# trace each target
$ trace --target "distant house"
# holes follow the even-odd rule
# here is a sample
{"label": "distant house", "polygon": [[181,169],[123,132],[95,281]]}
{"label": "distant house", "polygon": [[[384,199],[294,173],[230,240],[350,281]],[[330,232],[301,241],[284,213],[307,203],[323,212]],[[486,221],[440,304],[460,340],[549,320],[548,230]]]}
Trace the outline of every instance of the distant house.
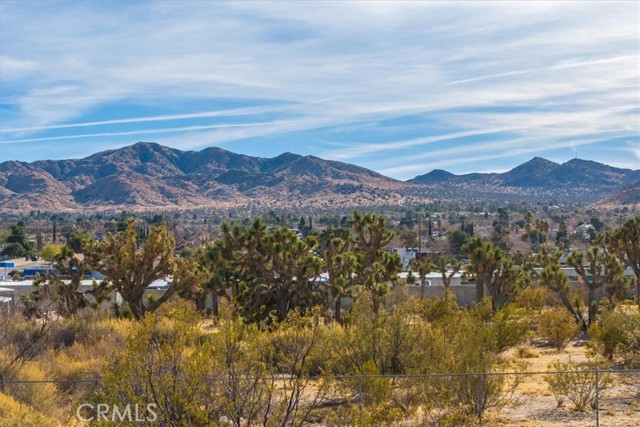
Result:
{"label": "distant house", "polygon": [[[578,282],[579,278],[574,268],[570,267],[561,267],[562,271],[568,276],[569,281],[574,282]],[[631,268],[627,267],[624,272],[625,277],[635,277],[635,276]],[[542,273],[543,269],[539,267],[535,267],[534,270],[539,276]],[[587,274],[587,279],[592,281],[592,276],[589,274]],[[602,275],[600,279],[604,278]]]}
{"label": "distant house", "polygon": [[[399,255],[402,261],[405,268],[408,267],[412,259],[416,258],[419,252],[419,248],[403,247],[396,247],[394,248],[390,248],[389,251]],[[422,255],[427,253],[425,248],[422,249]]]}
{"label": "distant house", "polygon": [[[426,275],[426,286],[443,286],[442,275],[438,272],[432,272]],[[458,271],[452,278],[450,285],[462,285],[462,273]],[[398,278],[406,281],[409,272],[402,272],[398,274]],[[421,285],[419,276],[414,271],[413,274],[416,279],[415,286],[419,286]]]}
{"label": "distant house", "polygon": [[25,268],[23,271],[23,278],[26,279],[34,279],[37,275],[42,276],[44,276],[48,274],[54,274],[57,272],[54,268],[50,267],[42,267],[38,268]]}
{"label": "distant house", "polygon": [[15,291],[10,288],[0,288],[0,313],[9,313],[15,305]]}

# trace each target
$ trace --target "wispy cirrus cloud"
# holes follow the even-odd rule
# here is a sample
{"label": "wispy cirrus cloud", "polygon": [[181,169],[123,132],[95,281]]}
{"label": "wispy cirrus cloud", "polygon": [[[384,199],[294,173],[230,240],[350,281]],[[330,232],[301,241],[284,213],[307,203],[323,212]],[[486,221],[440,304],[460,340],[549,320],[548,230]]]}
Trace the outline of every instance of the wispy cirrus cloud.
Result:
{"label": "wispy cirrus cloud", "polygon": [[[257,155],[274,155],[287,150],[355,162],[404,179],[442,165],[461,166],[445,156],[469,154],[481,170],[483,157],[500,169],[514,165],[526,155],[569,156],[581,142],[606,162],[624,162],[623,153],[611,149],[609,134],[635,141],[640,130],[639,63],[640,5],[633,2],[280,2],[186,2],[54,3],[5,2],[0,7],[0,160],[84,155],[110,144],[114,147],[129,144],[137,134],[179,148],[197,148],[220,143],[232,150]],[[47,141],[65,142],[48,148]],[[566,136],[577,139],[555,143]],[[29,144],[38,150],[24,150]]]}

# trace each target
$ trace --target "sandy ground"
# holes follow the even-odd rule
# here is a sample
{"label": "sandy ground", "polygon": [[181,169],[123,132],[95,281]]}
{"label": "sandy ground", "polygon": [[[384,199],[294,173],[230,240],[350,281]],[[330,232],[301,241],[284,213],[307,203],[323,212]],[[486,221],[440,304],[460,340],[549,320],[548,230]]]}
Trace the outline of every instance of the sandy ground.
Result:
{"label": "sandy ground", "polygon": [[[590,407],[585,413],[574,410],[572,402],[567,401],[560,407],[544,380],[544,375],[527,375],[517,389],[512,403],[497,415],[490,415],[483,425],[489,426],[512,427],[577,427],[596,426],[596,413]],[[640,427],[640,374],[636,377],[625,374],[615,374],[615,383],[613,387],[602,392],[599,415],[599,427]],[[557,360],[565,362],[569,360],[580,362],[586,360],[587,348],[584,341],[576,340],[568,345],[562,352],[534,343],[527,347],[535,357],[519,358],[516,349],[510,350],[506,357],[515,360],[522,360],[528,363],[526,370],[530,372],[545,372],[549,364]]]}

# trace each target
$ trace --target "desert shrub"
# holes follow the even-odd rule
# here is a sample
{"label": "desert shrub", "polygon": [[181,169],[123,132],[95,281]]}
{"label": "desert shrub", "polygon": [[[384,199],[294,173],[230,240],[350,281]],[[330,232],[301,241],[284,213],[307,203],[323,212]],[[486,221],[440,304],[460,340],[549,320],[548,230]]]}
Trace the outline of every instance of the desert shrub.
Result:
{"label": "desert shrub", "polygon": [[640,367],[640,314],[635,306],[630,306],[620,305],[617,309],[604,315],[600,324],[594,323],[589,329],[589,334],[592,338],[590,345],[595,351],[611,361],[616,361],[621,363],[628,368],[635,368]]}
{"label": "desert shrub", "polygon": [[125,319],[133,319],[133,313],[130,307],[127,303],[118,304],[117,302],[113,302],[110,307],[111,311],[116,318]]}
{"label": "desert shrub", "polygon": [[369,406],[382,404],[392,399],[393,389],[390,378],[381,376],[375,364],[371,360],[363,366],[362,376],[358,378],[358,394],[364,405]]}
{"label": "desert shrub", "polygon": [[[35,321],[27,320],[17,315],[11,315],[0,318],[0,346],[6,355],[19,355],[20,359],[24,361],[31,360],[46,350],[51,344],[51,337],[54,330],[59,326],[54,322]],[[0,371],[2,370],[2,366],[0,366]]]}
{"label": "desert shrub", "polygon": [[487,324],[474,312],[461,311],[447,324],[440,324],[433,335],[438,337],[436,341],[441,346],[439,354],[434,352],[432,357],[423,359],[424,366],[423,373],[437,372],[469,375],[442,375],[415,379],[415,398],[424,409],[424,424],[430,426],[459,426],[470,425],[471,421],[488,410],[499,411],[510,402],[519,380],[519,376],[490,375],[491,372],[519,369],[519,366],[509,366],[497,356],[498,343],[494,325]]}
{"label": "desert shrub", "polygon": [[[124,346],[115,349],[108,363],[104,366],[101,376],[104,386],[93,398],[94,402],[109,403],[125,402],[145,408],[149,405],[156,405],[157,421],[159,425],[164,424],[178,426],[210,426],[209,413],[216,406],[211,397],[210,383],[205,380],[210,376],[210,365],[205,351],[196,351],[196,347],[202,334],[199,324],[199,318],[191,312],[179,309],[171,310],[167,307],[163,312],[164,316],[160,319],[160,313],[149,315],[136,324],[136,329],[128,338]],[[125,420],[116,424],[123,426],[136,424]]]}
{"label": "desert shrub", "polygon": [[365,410],[357,405],[344,405],[337,409],[326,410],[322,418],[324,426],[329,427],[397,427],[407,425],[403,422],[404,414],[400,408],[392,407],[387,403],[375,406],[369,406]]}
{"label": "desert shrub", "polygon": [[479,319],[483,321],[490,321],[493,315],[493,306],[491,298],[486,296],[480,301],[475,303],[472,308],[471,313]]}
{"label": "desert shrub", "polygon": [[525,309],[528,311],[540,311],[549,304],[549,302],[553,300],[553,296],[547,288],[543,287],[527,287],[521,291],[514,302],[517,306]]}
{"label": "desert shrub", "polygon": [[454,296],[453,295],[448,298],[426,298],[420,301],[420,313],[424,320],[431,322],[445,320],[449,317],[455,314],[458,309],[458,307]]}
{"label": "desert shrub", "polygon": [[24,382],[13,383],[7,386],[5,390],[8,395],[41,413],[51,414],[56,412],[56,401],[57,389],[53,383],[41,382],[47,380],[46,372],[36,362],[29,362],[21,366],[17,372],[15,377],[10,379]]}
{"label": "desert shrub", "polygon": [[[316,410],[323,402],[328,392],[332,380],[323,375],[312,381],[312,377],[323,374],[322,360],[314,358],[319,355],[316,351],[321,343],[322,318],[320,309],[316,308],[303,315],[297,310],[290,311],[284,321],[274,324],[261,349],[269,374],[271,401],[265,419],[269,418],[275,421],[277,425],[286,426],[302,425],[310,420],[311,415],[315,416]],[[286,344],[285,352],[279,344]]]}
{"label": "desert shrub", "polygon": [[370,361],[363,364],[361,375],[344,379],[339,383],[352,398],[350,405],[344,405],[341,409],[325,414],[323,421],[329,426],[378,426],[382,427],[399,425],[398,423],[404,416],[404,411],[395,403],[393,380],[389,377],[381,376],[374,362]]}
{"label": "desert shrub", "polygon": [[262,356],[268,341],[255,323],[245,323],[242,319],[233,316],[229,305],[223,304],[220,308],[219,316],[217,320],[218,330],[211,335],[210,345],[200,347],[200,351],[204,351],[211,365],[214,384],[212,397],[219,409],[219,413],[224,414],[233,426],[238,427],[242,425],[254,425],[266,414],[274,396],[272,389],[273,383],[267,366],[262,360]]}
{"label": "desert shrub", "polygon": [[402,374],[412,371],[424,357],[424,353],[429,351],[430,344],[424,339],[427,329],[424,322],[416,313],[415,301],[400,292],[396,292],[390,297],[394,299],[389,306],[380,307],[379,312],[375,312],[372,297],[367,293],[362,293],[357,300],[352,308],[349,321],[345,328],[342,340],[334,345],[336,360],[336,373],[344,373],[359,374],[363,372],[364,364],[372,361],[381,374]]}
{"label": "desert shrub", "polygon": [[325,370],[325,363],[328,362],[327,355],[320,350],[321,336],[321,329],[319,311],[317,310],[310,316],[303,316],[298,311],[291,312],[287,319],[279,324],[272,330],[264,333],[267,340],[263,353],[266,363],[277,372],[291,374],[295,374],[301,367],[296,364],[304,357],[304,375],[318,375]]}
{"label": "desert shrub", "polygon": [[502,352],[508,349],[523,343],[529,334],[530,330],[530,324],[523,309],[517,308],[515,305],[511,304],[497,311],[488,326],[495,336],[495,351]]}
{"label": "desert shrub", "polygon": [[522,345],[524,346],[521,346],[517,347],[517,357],[522,358],[535,358],[540,357],[538,353],[528,346]]}
{"label": "desert shrub", "polygon": [[25,427],[60,426],[63,425],[56,420],[40,413],[28,406],[5,394],[0,393],[0,427],[13,427],[18,426]]}
{"label": "desert shrub", "polygon": [[[607,367],[595,362],[575,363],[570,358],[568,362],[562,362],[558,361],[551,363],[548,367],[549,372],[544,378],[557,401],[560,407],[566,398],[573,403],[575,410],[583,412],[589,404],[595,408],[596,388],[596,376],[593,370]],[[598,378],[599,391],[601,392],[611,387],[614,382],[613,376],[608,373],[599,373]]]}
{"label": "desert shrub", "polygon": [[580,332],[580,328],[575,322],[572,316],[565,310],[557,308],[546,308],[541,313],[538,322],[538,333],[542,339],[546,340],[550,344],[560,351],[564,349],[571,339],[577,336]]}

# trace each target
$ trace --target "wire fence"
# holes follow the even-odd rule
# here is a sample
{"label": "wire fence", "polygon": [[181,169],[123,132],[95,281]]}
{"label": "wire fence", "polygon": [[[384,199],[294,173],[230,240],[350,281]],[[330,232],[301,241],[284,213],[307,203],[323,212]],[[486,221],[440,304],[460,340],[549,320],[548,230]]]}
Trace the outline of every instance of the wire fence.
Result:
{"label": "wire fence", "polygon": [[[438,373],[407,375],[350,375],[304,378],[310,383],[331,383],[320,395],[318,386],[306,390],[307,398],[301,397],[310,413],[317,413],[306,425],[319,426],[338,425],[324,422],[323,417],[330,411],[336,413],[343,409],[350,409],[361,415],[370,413],[376,405],[386,402],[388,407],[402,408],[403,420],[399,425],[437,427],[445,425],[507,427],[535,426],[592,427],[637,427],[640,423],[640,370],[594,370],[529,372]],[[5,380],[0,383],[0,393],[10,396],[17,401],[58,420],[64,425],[85,421],[79,408],[87,402],[97,403],[96,397],[104,387],[100,379],[82,379],[28,381],[20,380]],[[286,390],[292,382],[301,378],[278,374],[270,379],[274,389]],[[467,414],[456,425],[454,414]],[[215,385],[219,377],[206,380]],[[352,425],[347,422],[340,425]]]}

